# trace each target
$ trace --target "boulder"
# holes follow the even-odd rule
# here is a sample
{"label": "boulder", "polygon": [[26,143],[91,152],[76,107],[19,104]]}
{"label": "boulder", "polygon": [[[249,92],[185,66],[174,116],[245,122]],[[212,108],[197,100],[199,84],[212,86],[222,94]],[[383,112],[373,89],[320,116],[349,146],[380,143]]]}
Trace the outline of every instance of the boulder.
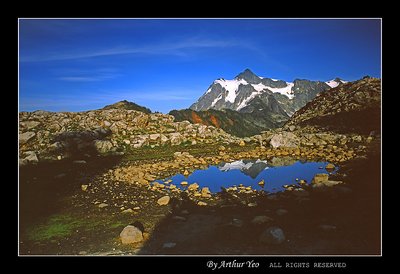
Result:
{"label": "boulder", "polygon": [[315,189],[321,188],[330,187],[344,183],[342,181],[338,181],[328,180],[329,181],[325,181],[314,184],[312,184],[312,187]]}
{"label": "boulder", "polygon": [[259,240],[262,243],[267,244],[271,244],[275,245],[283,243],[285,241],[285,237],[284,233],[282,229],[278,227],[270,227],[267,229],[260,235]]}
{"label": "boulder", "polygon": [[329,175],[324,173],[319,173],[321,174],[316,174],[312,180],[311,184],[318,184],[322,182],[328,181]]}
{"label": "boulder", "polygon": [[23,160],[27,162],[28,163],[37,163],[39,161],[35,152],[33,151],[28,151],[24,153],[26,154],[24,155],[26,155]]}
{"label": "boulder", "polygon": [[40,122],[36,121],[24,121],[26,122],[21,122],[20,125],[28,130],[32,129],[33,128],[34,128],[40,124]]}
{"label": "boulder", "polygon": [[34,132],[24,132],[26,133],[19,134],[19,142],[20,144],[24,144],[26,143],[34,137],[36,136],[36,133]]}
{"label": "boulder", "polygon": [[201,197],[205,198],[209,198],[211,197],[211,193],[208,187],[203,187],[201,190]]}
{"label": "boulder", "polygon": [[190,184],[188,187],[188,190],[191,191],[196,191],[199,187],[200,186],[196,183],[192,183],[194,184]]}
{"label": "boulder", "polygon": [[157,203],[160,205],[167,205],[169,203],[170,199],[170,197],[168,196],[164,196],[160,198],[157,200]]}
{"label": "boulder", "polygon": [[157,138],[160,138],[160,134],[151,134],[150,133],[149,138],[151,141],[155,141],[159,139]]}
{"label": "boulder", "polygon": [[298,137],[294,134],[293,133],[284,131],[285,132],[278,133],[272,136],[271,141],[270,139],[270,144],[273,148],[284,147],[298,147],[298,146],[300,142]]}
{"label": "boulder", "polygon": [[93,143],[94,147],[96,148],[99,153],[106,153],[111,151],[113,147],[113,145],[111,141],[105,140],[94,140]]}
{"label": "boulder", "polygon": [[138,228],[132,225],[129,225],[125,227],[120,234],[120,239],[121,237],[122,244],[130,244],[139,242],[143,241],[143,235],[142,231]]}

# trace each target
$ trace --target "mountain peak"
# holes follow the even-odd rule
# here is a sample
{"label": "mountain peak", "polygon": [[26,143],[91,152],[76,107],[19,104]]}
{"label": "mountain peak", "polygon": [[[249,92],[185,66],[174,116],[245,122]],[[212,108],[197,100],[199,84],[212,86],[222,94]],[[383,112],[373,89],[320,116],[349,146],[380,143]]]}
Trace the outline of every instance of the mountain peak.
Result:
{"label": "mountain peak", "polygon": [[261,78],[259,77],[250,70],[251,69],[246,68],[246,69],[235,77],[236,80],[242,79],[246,81],[251,84],[257,84],[261,82]]}
{"label": "mountain peak", "polygon": [[145,107],[139,105],[135,103],[127,101],[128,100],[124,100],[120,101],[110,105],[106,105],[103,109],[105,110],[110,109],[119,109],[134,110],[139,111],[150,114],[151,112],[151,110]]}

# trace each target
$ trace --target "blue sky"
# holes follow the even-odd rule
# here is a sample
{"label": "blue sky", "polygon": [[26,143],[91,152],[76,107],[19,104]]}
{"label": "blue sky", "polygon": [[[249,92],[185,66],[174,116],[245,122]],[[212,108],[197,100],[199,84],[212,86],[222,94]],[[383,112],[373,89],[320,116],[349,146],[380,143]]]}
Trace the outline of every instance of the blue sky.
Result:
{"label": "blue sky", "polygon": [[297,78],[326,81],[336,77],[351,81],[367,75],[381,77],[381,21],[377,19],[316,20],[272,19],[113,19],[70,20],[49,19],[19,19],[19,99],[21,112],[41,109],[53,111],[78,111],[94,109],[125,99],[164,113],[174,109],[187,108],[201,96],[216,78],[232,79],[247,67],[260,76],[292,81]]}

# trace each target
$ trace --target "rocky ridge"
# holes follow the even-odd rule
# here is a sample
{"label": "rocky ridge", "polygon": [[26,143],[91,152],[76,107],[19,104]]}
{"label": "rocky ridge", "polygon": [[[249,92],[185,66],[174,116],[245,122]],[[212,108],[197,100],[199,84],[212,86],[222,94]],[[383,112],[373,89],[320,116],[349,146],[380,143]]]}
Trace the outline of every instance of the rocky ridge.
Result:
{"label": "rocky ridge", "polygon": [[220,129],[210,126],[198,124],[191,124],[187,121],[175,122],[173,116],[158,113],[148,114],[133,110],[115,109],[97,110],[82,112],[49,112],[45,111],[25,112],[19,112],[20,125],[19,132],[20,163],[25,164],[29,162],[35,162],[46,159],[51,160],[73,157],[78,155],[117,154],[121,155],[130,150],[147,146],[151,147],[164,146],[175,146],[183,144],[210,144],[220,142],[240,142],[239,138],[232,136]]}
{"label": "rocky ridge", "polygon": [[371,131],[380,131],[381,94],[381,81],[377,78],[364,77],[363,79],[341,85],[328,91],[322,92],[313,100],[297,111],[285,125],[284,128],[288,128],[291,126],[298,126],[303,127],[310,126],[319,128],[319,130],[331,130],[343,132],[349,132],[368,133]]}

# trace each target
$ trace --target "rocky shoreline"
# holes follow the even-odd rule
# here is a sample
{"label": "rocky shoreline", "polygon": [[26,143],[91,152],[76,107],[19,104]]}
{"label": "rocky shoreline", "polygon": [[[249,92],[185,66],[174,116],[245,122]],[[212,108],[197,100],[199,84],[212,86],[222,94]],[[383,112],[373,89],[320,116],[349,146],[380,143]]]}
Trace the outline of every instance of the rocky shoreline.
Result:
{"label": "rocky shoreline", "polygon": [[[231,162],[238,159],[264,159],[268,161],[284,161],[285,158],[309,160],[321,160],[328,161],[342,168],[354,161],[365,160],[370,145],[379,142],[375,140],[371,143],[364,142],[369,137],[362,137],[360,143],[358,138],[346,137],[349,142],[312,146],[265,148],[263,144],[252,142],[227,145],[215,145],[214,155],[194,156],[190,154],[190,146],[184,148],[188,151],[171,152],[169,157],[144,160],[125,160],[93,177],[77,180],[83,183],[75,185],[72,196],[65,202],[61,215],[71,215],[78,219],[90,217],[98,220],[99,216],[110,221],[103,232],[108,240],[91,247],[83,243],[94,236],[83,236],[75,235],[74,243],[71,247],[71,239],[54,238],[53,243],[43,240],[32,241],[27,237],[22,245],[24,254],[40,253],[49,254],[120,255],[139,254],[190,254],[197,254],[196,250],[184,248],[180,242],[169,241],[160,243],[151,235],[158,234],[159,223],[168,219],[173,227],[182,224],[192,225],[197,222],[193,216],[204,218],[204,223],[211,222],[213,229],[244,229],[243,224],[261,223],[255,226],[260,238],[254,243],[256,247],[263,243],[284,240],[270,239],[269,234],[284,234],[286,230],[269,221],[276,214],[281,219],[288,207],[302,206],[310,202],[316,194],[323,197],[329,188],[329,197],[347,197],[352,191],[348,184],[346,175],[340,173],[332,178],[320,178],[316,184],[287,186],[286,191],[272,195],[243,186],[229,188],[224,192],[212,194],[191,184],[184,190],[166,181],[162,184],[153,181],[179,173],[188,175],[193,171],[224,162]],[[135,220],[144,226],[141,241],[125,244],[119,234]],[[316,230],[336,230],[335,225],[321,223],[322,227]],[[266,209],[274,211],[273,215],[264,213]],[[235,249],[219,252],[235,253]],[[91,158],[87,163],[78,166],[90,165]],[[42,224],[43,229],[51,224]],[[176,239],[177,235],[173,234],[172,238]],[[154,241],[158,243],[147,246]],[[60,173],[52,179],[60,177]],[[267,202],[269,206],[261,206]],[[263,226],[264,231],[258,231]],[[80,247],[78,251],[74,246]]]}

